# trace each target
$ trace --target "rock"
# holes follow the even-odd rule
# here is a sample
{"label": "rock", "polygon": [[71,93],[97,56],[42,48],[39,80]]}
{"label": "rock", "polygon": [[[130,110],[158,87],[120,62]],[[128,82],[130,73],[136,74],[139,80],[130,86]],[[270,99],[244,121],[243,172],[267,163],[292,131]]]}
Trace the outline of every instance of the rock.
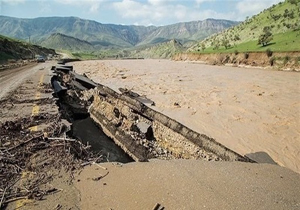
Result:
{"label": "rock", "polygon": [[120,111],[115,107],[113,111],[115,116],[115,117],[119,118],[120,114]]}
{"label": "rock", "polygon": [[150,124],[143,122],[138,122],[136,126],[137,126],[137,127],[141,133],[145,134],[146,138],[146,139],[150,140],[154,139],[152,127]]}
{"label": "rock", "polygon": [[136,125],[140,132],[143,133],[147,133],[148,129],[152,126],[144,122],[138,122]]}
{"label": "rock", "polygon": [[147,123],[143,122],[139,122],[136,124],[132,124],[130,128],[131,131],[138,133],[142,136],[142,138],[146,137],[147,140],[152,140],[154,139],[153,132],[151,125]]}

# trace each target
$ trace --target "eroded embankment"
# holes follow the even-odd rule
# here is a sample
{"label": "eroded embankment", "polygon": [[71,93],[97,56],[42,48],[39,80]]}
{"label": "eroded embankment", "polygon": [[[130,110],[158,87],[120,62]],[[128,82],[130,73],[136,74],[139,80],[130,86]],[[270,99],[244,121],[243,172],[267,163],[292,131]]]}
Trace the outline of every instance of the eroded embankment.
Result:
{"label": "eroded embankment", "polygon": [[95,83],[84,76],[79,75],[74,72],[72,66],[52,67],[58,75],[51,80],[56,93],[60,97],[60,101],[66,105],[65,113],[71,118],[75,119],[79,116],[89,115],[105,134],[111,138],[118,145],[131,157],[137,161],[146,161],[151,158],[170,159],[175,159],[175,158],[212,160],[216,161],[220,160],[229,161],[240,161],[253,162],[250,160],[227,148],[206,135],[197,133],[178,122],[161,113],[158,112],[151,108],[155,103],[129,90],[120,88],[118,93],[108,87]]}
{"label": "eroded embankment", "polygon": [[243,66],[262,67],[271,67],[275,69],[284,70],[289,70],[300,71],[300,52],[273,52],[267,49],[266,52],[246,52],[224,53],[181,53],[176,55],[171,59],[178,61],[200,61],[212,65],[223,65],[228,64],[234,66],[240,66],[245,67]]}

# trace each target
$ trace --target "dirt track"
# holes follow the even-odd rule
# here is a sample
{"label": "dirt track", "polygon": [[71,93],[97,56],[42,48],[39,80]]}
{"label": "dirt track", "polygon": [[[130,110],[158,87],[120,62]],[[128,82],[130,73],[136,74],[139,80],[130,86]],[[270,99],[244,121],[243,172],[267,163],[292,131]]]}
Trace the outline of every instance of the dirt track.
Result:
{"label": "dirt track", "polygon": [[36,73],[39,69],[44,68],[48,65],[42,64],[38,65],[35,63],[29,63],[31,64],[14,69],[9,69],[0,71],[0,82],[1,86],[0,93],[0,99],[5,96],[8,92],[12,91],[20,85],[27,78],[31,76]]}

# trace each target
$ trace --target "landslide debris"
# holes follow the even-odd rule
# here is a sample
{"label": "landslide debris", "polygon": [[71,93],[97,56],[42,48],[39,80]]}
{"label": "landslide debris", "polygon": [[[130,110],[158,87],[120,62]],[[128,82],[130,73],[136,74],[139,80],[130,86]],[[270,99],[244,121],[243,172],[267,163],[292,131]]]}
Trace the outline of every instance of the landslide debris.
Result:
{"label": "landslide debris", "polygon": [[[29,200],[34,201],[39,200],[43,200],[45,196],[60,192],[62,190],[52,182],[60,178],[63,172],[68,182],[72,182],[75,169],[79,169],[84,165],[95,163],[102,161],[106,157],[100,152],[92,152],[89,145],[85,145],[79,140],[68,138],[66,134],[69,129],[69,125],[62,118],[61,114],[56,111],[42,112],[31,116],[19,111],[29,106],[29,110],[34,105],[38,105],[42,107],[50,107],[55,106],[55,100],[51,97],[45,97],[38,99],[31,97],[31,93],[37,90],[31,89],[33,85],[31,80],[26,80],[24,85],[13,91],[7,97],[0,101],[0,168],[0,209],[4,208],[18,200]],[[51,95],[52,87],[50,84],[44,83],[39,85],[38,89],[39,93]]]}

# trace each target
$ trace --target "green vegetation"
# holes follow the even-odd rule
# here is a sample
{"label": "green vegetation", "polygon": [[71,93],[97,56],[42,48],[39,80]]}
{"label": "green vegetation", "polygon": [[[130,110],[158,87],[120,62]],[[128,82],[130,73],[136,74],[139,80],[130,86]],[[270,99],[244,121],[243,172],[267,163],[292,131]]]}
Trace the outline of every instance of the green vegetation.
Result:
{"label": "green vegetation", "polygon": [[[229,52],[227,53],[237,52],[266,51],[268,49],[275,52],[294,51],[300,51],[300,47],[299,43],[300,37],[300,0],[287,0],[285,1],[273,6],[250,18],[246,18],[246,20],[240,24],[234,27],[232,27],[220,33],[211,36],[187,50],[191,52],[208,53],[212,53]],[[207,46],[203,51],[203,45]]]}
{"label": "green vegetation", "polygon": [[272,50],[268,48],[266,51],[267,56],[270,57],[273,55],[273,51]]}
{"label": "green vegetation", "polygon": [[169,58],[179,52],[181,52],[185,50],[184,46],[177,40],[173,39],[173,40],[163,43],[147,48],[141,48],[131,53],[129,57],[140,58],[138,57],[149,58]]}
{"label": "green vegetation", "polygon": [[41,43],[42,46],[53,48],[57,50],[65,50],[75,52],[82,52],[93,51],[94,49],[93,45],[90,43],[86,41],[81,40],[73,37],[58,33],[53,33],[55,34],[51,34],[47,39],[42,42]]}
{"label": "green vegetation", "polygon": [[44,48],[36,45],[32,45],[23,41],[18,40],[7,37],[0,35],[0,63],[4,63],[10,59],[18,60],[19,59],[31,59],[35,58],[36,55],[41,55],[46,56],[49,54],[55,54],[55,51],[50,49]]}
{"label": "green vegetation", "polygon": [[296,51],[300,51],[300,47],[299,43],[300,37],[300,30],[296,31],[291,31],[284,33],[276,34],[273,36],[273,40],[265,46],[257,45],[258,41],[256,40],[248,41],[231,47],[227,49],[225,47],[221,47],[217,50],[213,47],[209,47],[207,48],[203,51],[201,52],[208,53],[221,53],[226,52],[230,53],[243,52],[258,52],[270,50],[274,52],[279,52]]}
{"label": "green vegetation", "polygon": [[265,26],[263,30],[263,33],[259,36],[258,43],[259,44],[263,46],[265,46],[272,41],[273,37],[271,30],[271,27],[267,26]]}
{"label": "green vegetation", "polygon": [[74,58],[78,58],[83,60],[87,60],[96,59],[98,58],[98,56],[91,53],[72,53],[72,55]]}
{"label": "green vegetation", "polygon": [[0,52],[0,62],[10,60],[8,59],[13,59],[15,58],[11,55],[7,54],[3,52]]}
{"label": "green vegetation", "polygon": [[275,62],[276,58],[275,57],[271,57],[269,61],[271,66],[273,66]]}

